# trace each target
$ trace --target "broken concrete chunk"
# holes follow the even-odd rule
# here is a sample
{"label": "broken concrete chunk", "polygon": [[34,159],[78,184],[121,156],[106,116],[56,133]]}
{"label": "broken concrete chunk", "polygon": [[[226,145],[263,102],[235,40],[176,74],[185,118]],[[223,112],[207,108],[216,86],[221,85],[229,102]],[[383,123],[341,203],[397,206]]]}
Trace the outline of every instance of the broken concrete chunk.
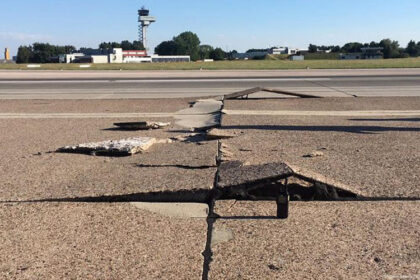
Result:
{"label": "broken concrete chunk", "polygon": [[144,122],[128,122],[118,123],[114,123],[115,126],[117,126],[122,129],[131,130],[140,130],[159,129],[165,127],[170,126],[170,123],[160,122],[152,122],[146,121]]}
{"label": "broken concrete chunk", "polygon": [[241,162],[235,161],[233,162],[225,162],[220,165],[219,172],[219,182],[218,184],[219,188],[228,188],[237,187],[250,188],[265,183],[269,184],[276,181],[287,178],[293,175],[293,170],[289,166],[282,162],[278,163],[271,163],[260,165],[244,165]]}
{"label": "broken concrete chunk", "polygon": [[96,155],[121,156],[127,156],[143,152],[150,148],[150,147],[158,141],[154,138],[146,137],[138,137],[134,138],[131,138],[119,140],[109,140],[101,142],[89,143],[81,144],[74,146],[68,146],[58,149],[57,152],[66,153],[78,153]]}
{"label": "broken concrete chunk", "polygon": [[324,153],[320,151],[314,151],[309,154],[304,155],[303,157],[308,158],[320,157],[324,156]]}
{"label": "broken concrete chunk", "polygon": [[235,137],[235,135],[229,131],[216,128],[212,128],[214,129],[209,130],[206,135],[207,140],[214,140],[227,139]]}

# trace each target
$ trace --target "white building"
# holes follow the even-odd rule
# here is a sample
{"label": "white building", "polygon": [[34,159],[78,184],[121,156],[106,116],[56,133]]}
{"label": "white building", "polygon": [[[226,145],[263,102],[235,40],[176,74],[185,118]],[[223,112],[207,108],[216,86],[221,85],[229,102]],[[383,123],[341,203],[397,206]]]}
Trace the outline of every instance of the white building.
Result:
{"label": "white building", "polygon": [[269,53],[275,55],[279,55],[283,54],[288,55],[296,55],[300,50],[296,48],[295,49],[287,47],[275,47],[270,49]]}
{"label": "white building", "polygon": [[153,63],[171,62],[190,62],[190,56],[168,56],[152,55],[151,58]]}
{"label": "white building", "polygon": [[123,63],[123,50],[120,48],[114,48],[113,50],[112,48],[112,54],[111,52],[108,56],[108,63]]}
{"label": "white building", "polygon": [[80,53],[68,54],[59,56],[59,63],[90,63],[94,64],[105,63],[147,63],[156,62],[154,63],[163,62],[190,62],[190,56],[162,56],[156,55],[148,56],[146,50],[126,50],[124,51],[120,48],[115,48],[108,52],[103,50],[90,50],[88,54]]}
{"label": "white building", "polygon": [[62,63],[71,63],[77,58],[85,56],[83,53],[75,53],[71,54],[67,54],[61,55],[59,57],[59,62]]}

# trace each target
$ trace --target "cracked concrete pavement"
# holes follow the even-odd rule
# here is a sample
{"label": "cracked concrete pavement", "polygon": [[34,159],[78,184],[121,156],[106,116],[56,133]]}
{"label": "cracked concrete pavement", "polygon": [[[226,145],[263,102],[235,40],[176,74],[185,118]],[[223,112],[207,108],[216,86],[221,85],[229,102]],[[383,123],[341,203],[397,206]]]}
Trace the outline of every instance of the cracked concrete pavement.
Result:
{"label": "cracked concrete pavement", "polygon": [[214,224],[215,231],[221,230],[230,232],[232,237],[224,242],[219,242],[213,246],[213,260],[210,271],[210,279],[384,279],[388,276],[402,276],[415,280],[419,273],[420,245],[419,228],[420,202],[329,202],[291,203],[291,216],[286,220],[279,220],[272,218],[276,211],[274,202],[242,202],[224,201],[216,203],[215,212],[222,216]]}
{"label": "cracked concrete pavement", "polygon": [[[170,116],[188,108],[192,99],[170,100],[50,100],[45,104],[38,100],[5,100],[0,103],[0,113],[35,114],[71,113],[76,114],[103,113],[168,113],[166,117],[128,118],[93,118],[27,119],[22,115],[12,119],[0,119],[0,148],[2,153],[0,195],[0,279],[62,278],[129,279],[137,278],[158,279],[300,279],[304,278],[353,279],[401,276],[414,277],[419,274],[419,178],[417,174],[420,164],[418,116],[358,116],[354,117],[315,115],[223,115],[220,131],[227,131],[232,138],[209,141],[204,137],[191,135],[190,129],[177,125]],[[331,182],[359,195],[379,201],[292,202],[288,220],[275,220],[276,202],[216,201],[212,204],[212,189],[223,186],[218,176],[220,171],[218,158],[224,160],[241,160],[245,166],[286,162],[294,169],[327,182]],[[224,101],[225,110],[314,111],[363,111],[386,110],[415,111],[420,105],[420,97],[399,98],[353,98],[241,100]],[[175,139],[172,143],[156,144],[145,153],[120,158],[51,153],[61,146],[111,139],[122,139],[136,136]],[[126,131],[113,128],[113,122],[144,121],[172,122],[170,126],[159,130],[139,131]],[[211,115],[212,119],[222,107],[206,107],[202,110],[193,107],[186,110],[188,117]],[[240,179],[252,180],[253,174],[244,174]],[[316,158],[303,156],[318,151]]]}
{"label": "cracked concrete pavement", "polygon": [[204,218],[174,218],[144,210],[127,203],[101,203],[97,204],[77,203],[23,203],[19,204],[0,204],[0,279],[136,279],[140,278],[155,279],[197,279],[201,278],[202,262],[201,254],[206,238],[206,222]]}

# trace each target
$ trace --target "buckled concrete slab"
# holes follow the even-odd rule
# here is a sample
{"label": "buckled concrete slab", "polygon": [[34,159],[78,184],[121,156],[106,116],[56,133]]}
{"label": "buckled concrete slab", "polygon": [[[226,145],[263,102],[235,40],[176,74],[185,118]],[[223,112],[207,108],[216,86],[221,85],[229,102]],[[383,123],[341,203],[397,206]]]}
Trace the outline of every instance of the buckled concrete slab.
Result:
{"label": "buckled concrete slab", "polygon": [[127,203],[23,203],[19,204],[0,204],[0,279],[169,279],[201,279],[203,258],[201,254],[205,247],[207,226],[205,218],[180,218],[159,214],[155,211],[144,210]]}
{"label": "buckled concrete slab", "polygon": [[275,220],[275,204],[268,202],[217,201],[214,211],[221,216],[213,225],[215,231],[229,232],[231,238],[226,238],[221,242],[215,242],[212,246],[213,258],[209,272],[209,279],[303,279],[307,278],[320,279],[414,279],[418,277],[420,244],[418,235],[420,208],[420,202],[318,202],[306,203],[298,202],[292,203],[291,216],[286,220]]}
{"label": "buckled concrete slab", "polygon": [[[361,196],[375,198],[420,198],[420,178],[417,174],[420,164],[420,147],[418,139],[419,129],[417,118],[391,118],[385,117],[363,118],[312,116],[233,116],[225,115],[223,119],[222,128],[238,134],[236,138],[222,140],[223,144],[229,149],[229,160],[238,160],[254,165],[282,161],[298,169],[307,171],[346,185],[349,191]],[[324,154],[320,157],[306,157],[304,156],[318,150]]]}
{"label": "buckled concrete slab", "polygon": [[293,171],[286,164],[281,162],[277,163],[269,163],[261,165],[244,165],[240,162],[234,162],[223,162],[219,168],[219,176],[218,187],[222,189],[241,188],[251,188],[262,183],[270,184],[289,177],[293,175]]}

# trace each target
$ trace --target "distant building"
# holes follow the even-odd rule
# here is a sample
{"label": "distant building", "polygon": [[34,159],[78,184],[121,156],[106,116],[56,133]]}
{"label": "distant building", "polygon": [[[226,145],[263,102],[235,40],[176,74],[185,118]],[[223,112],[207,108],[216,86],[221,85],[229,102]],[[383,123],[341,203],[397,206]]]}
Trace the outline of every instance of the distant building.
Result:
{"label": "distant building", "polygon": [[383,52],[382,54],[383,48],[381,47],[363,47],[365,48],[361,48],[362,52],[362,59],[382,59],[383,57]]}
{"label": "distant building", "polygon": [[365,59],[381,59],[383,58],[382,47],[365,47],[360,49],[363,52],[356,53],[352,53],[340,54],[340,59],[346,60]]}
{"label": "distant building", "polygon": [[282,47],[274,47],[269,50],[269,54],[278,55],[284,54],[289,55],[297,55],[300,50],[296,48]]}
{"label": "distant building", "polygon": [[282,47],[272,47],[272,48],[265,50],[242,53],[239,53],[233,54],[233,59],[242,60],[254,59],[263,58],[270,54],[273,55],[295,55],[299,54],[301,50],[296,48]]}
{"label": "distant building", "polygon": [[270,53],[267,51],[258,51],[254,52],[240,53],[233,54],[233,58],[235,59],[242,60],[246,60],[250,59],[261,58],[266,56]]}
{"label": "distant building", "polygon": [[122,51],[123,57],[123,62],[126,63],[134,63],[151,62],[151,58],[147,58],[147,52],[144,50],[124,50],[126,51]]}
{"label": "distant building", "polygon": [[361,59],[361,53],[346,53],[344,54],[340,54],[340,59],[345,60],[354,60]]}
{"label": "distant building", "polygon": [[78,58],[83,57],[86,55],[82,53],[74,53],[72,54],[65,54],[59,55],[59,63],[71,63],[77,59]]}
{"label": "distant building", "polygon": [[270,49],[269,53],[275,55],[288,54],[288,48],[286,47],[275,47]]}
{"label": "distant building", "polygon": [[9,49],[7,48],[5,48],[4,56],[6,61],[11,60],[10,53]]}
{"label": "distant building", "polygon": [[291,57],[290,55],[290,60],[295,61],[303,61],[305,59],[303,55],[292,55]]}
{"label": "distant building", "polygon": [[166,56],[152,55],[151,58],[153,63],[171,62],[190,62],[190,56]]}
{"label": "distant building", "polygon": [[148,56],[146,50],[123,50],[120,48],[115,48],[110,50],[94,49],[87,49],[80,53],[66,54],[60,55],[58,61],[61,63],[94,63],[92,64],[101,63],[123,63],[164,62],[190,62],[190,56],[157,56],[159,55]]}

